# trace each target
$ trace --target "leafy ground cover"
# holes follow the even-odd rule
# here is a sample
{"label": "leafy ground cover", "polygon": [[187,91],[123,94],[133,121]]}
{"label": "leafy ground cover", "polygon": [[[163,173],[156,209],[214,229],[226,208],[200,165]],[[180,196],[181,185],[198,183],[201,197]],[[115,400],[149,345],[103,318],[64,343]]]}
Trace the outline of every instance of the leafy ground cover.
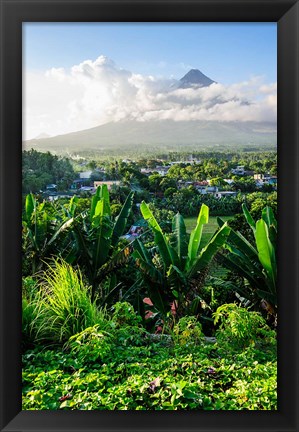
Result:
{"label": "leafy ground cover", "polygon": [[[57,409],[70,410],[271,410],[277,409],[276,345],[268,329],[266,335],[259,315],[255,315],[254,323],[258,323],[259,334],[255,334],[255,342],[249,338],[244,346],[239,344],[242,330],[253,334],[251,329],[235,324],[229,328],[225,325],[221,329],[221,343],[209,343],[205,341],[199,324],[196,324],[193,317],[183,318],[168,335],[150,335],[139,325],[137,315],[135,322],[125,322],[119,317],[126,307],[118,305],[114,317],[102,331],[98,326],[91,327],[73,337],[62,347],[54,348],[36,347],[32,350],[27,350],[23,356],[23,410]],[[240,310],[236,307],[230,306],[235,314]],[[221,318],[220,310],[217,320]]]}
{"label": "leafy ground cover", "polygon": [[66,353],[62,350],[39,350],[29,351],[24,355],[23,394],[23,409],[28,410],[52,409],[85,410],[219,410],[276,410],[276,363],[271,355],[254,349],[248,349],[234,355],[220,353],[216,346],[205,346],[190,353],[178,352],[174,353],[168,348],[152,344],[145,347],[120,346],[102,359],[88,359],[81,361],[71,353]]}

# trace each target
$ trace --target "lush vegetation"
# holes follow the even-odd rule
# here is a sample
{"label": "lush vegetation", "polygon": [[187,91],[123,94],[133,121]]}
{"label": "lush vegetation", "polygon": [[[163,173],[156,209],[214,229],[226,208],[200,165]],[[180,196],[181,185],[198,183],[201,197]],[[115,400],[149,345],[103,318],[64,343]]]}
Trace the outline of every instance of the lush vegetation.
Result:
{"label": "lush vegetation", "polygon": [[[233,317],[238,324],[234,330],[230,328],[221,329],[219,342],[211,344],[204,341],[200,326],[194,318],[184,318],[177,323],[169,337],[154,338],[141,327],[138,318],[126,303],[115,304],[113,317],[107,322],[89,328],[71,338],[64,348],[27,351],[23,357],[24,409],[136,410],[276,410],[276,365],[273,359],[275,355],[275,333],[265,326],[260,315],[249,312],[244,316]],[[235,307],[229,313],[244,313],[245,309]],[[252,323],[248,330],[248,321]],[[242,338],[246,331],[246,339]]]}
{"label": "lush vegetation", "polygon": [[72,177],[57,174],[54,168],[69,161],[31,151],[26,154],[22,241],[23,261],[22,325],[23,331],[23,409],[110,410],[277,410],[277,364],[276,353],[277,303],[276,223],[277,199],[276,190],[252,189],[253,181],[235,179],[238,189],[238,195],[220,199],[211,194],[201,194],[188,181],[203,181],[208,177],[224,191],[223,178],[229,178],[232,166],[243,164],[247,169],[264,170],[276,174],[276,160],[273,154],[228,154],[226,159],[217,153],[201,155],[202,162],[194,164],[174,164],[164,177],[156,173],[145,175],[140,172],[140,166],[154,168],[159,164],[155,159],[136,162],[106,162],[103,170],[96,170],[99,162],[90,160],[85,167],[94,171],[94,176],[106,180],[121,179],[122,185],[109,190],[104,184],[91,195],[71,194],[50,202],[31,192],[39,192],[28,181],[28,173],[37,177],[37,166],[32,168],[33,161],[49,162],[52,172],[51,182],[59,183],[61,190],[68,188]]}
{"label": "lush vegetation", "polygon": [[45,189],[48,184],[55,184],[61,190],[69,188],[72,182],[75,177],[75,173],[72,165],[66,157],[60,158],[48,152],[46,153],[41,153],[33,150],[23,152],[22,163],[22,186],[23,192],[28,193],[32,191],[39,192],[43,189]]}

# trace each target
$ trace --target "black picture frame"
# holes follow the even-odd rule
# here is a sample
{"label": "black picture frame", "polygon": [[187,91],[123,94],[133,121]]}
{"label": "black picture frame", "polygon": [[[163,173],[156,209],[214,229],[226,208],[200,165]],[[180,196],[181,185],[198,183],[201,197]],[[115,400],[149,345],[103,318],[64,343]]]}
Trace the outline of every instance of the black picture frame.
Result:
{"label": "black picture frame", "polygon": [[[299,9],[298,0],[166,0],[159,1],[121,0],[0,0],[1,10],[1,148],[0,162],[1,188],[0,220],[1,236],[1,292],[0,305],[1,309],[0,404],[0,428],[2,432],[31,431],[171,431],[269,431],[290,432],[298,430],[298,391],[299,387],[298,324],[299,309],[298,294],[298,176],[298,99]],[[45,22],[59,21],[86,22],[98,21],[115,22],[189,22],[278,22],[278,185],[279,241],[278,255],[279,271],[279,318],[278,407],[277,411],[253,411],[249,412],[211,411],[112,412],[82,411],[21,411],[21,207],[21,173],[22,123],[22,22]]]}

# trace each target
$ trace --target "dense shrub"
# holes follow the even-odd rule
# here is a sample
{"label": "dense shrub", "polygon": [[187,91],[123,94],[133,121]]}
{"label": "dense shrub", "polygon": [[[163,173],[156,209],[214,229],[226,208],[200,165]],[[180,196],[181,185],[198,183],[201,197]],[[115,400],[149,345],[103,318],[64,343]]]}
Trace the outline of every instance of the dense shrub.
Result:
{"label": "dense shrub", "polygon": [[223,347],[229,347],[229,349],[240,349],[263,342],[265,342],[269,345],[275,345],[276,333],[268,327],[264,319],[260,313],[254,311],[250,311],[233,303],[220,306],[214,314],[214,321],[216,325],[220,320],[220,326],[216,333],[218,343],[223,345]]}
{"label": "dense shrub", "polygon": [[195,316],[185,316],[178,321],[175,325],[173,331],[173,337],[176,344],[187,349],[191,346],[193,350],[196,345],[198,345],[202,342],[203,336],[201,325],[198,321]]}

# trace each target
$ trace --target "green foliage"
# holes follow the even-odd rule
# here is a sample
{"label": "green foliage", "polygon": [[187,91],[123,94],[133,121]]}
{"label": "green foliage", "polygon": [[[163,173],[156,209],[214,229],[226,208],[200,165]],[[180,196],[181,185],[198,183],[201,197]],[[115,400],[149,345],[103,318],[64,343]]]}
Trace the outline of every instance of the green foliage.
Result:
{"label": "green foliage", "polygon": [[59,190],[64,190],[69,188],[76,175],[70,162],[67,158],[61,158],[50,153],[41,153],[32,149],[28,151],[23,151],[22,158],[22,189],[23,193],[35,193],[45,188],[47,184],[56,184]]}
{"label": "green foliage", "polygon": [[42,295],[39,299],[40,313],[38,317],[38,330],[36,338],[40,340],[50,341],[56,343],[64,342],[74,335],[93,325],[103,322],[103,312],[99,311],[95,303],[90,300],[90,290],[84,284],[80,270],[76,270],[64,261],[53,261],[52,265],[48,265],[48,269],[44,272],[40,281],[40,291]]}
{"label": "green foliage", "polygon": [[176,344],[185,348],[190,348],[194,349],[194,346],[201,344],[203,339],[203,336],[201,324],[198,321],[195,316],[186,316],[181,318],[180,318],[178,322],[174,325],[173,332],[173,336]]}
{"label": "green foliage", "polygon": [[246,195],[246,204],[248,207],[254,219],[256,219],[261,216],[260,215],[262,211],[265,206],[271,207],[275,217],[277,216],[277,192],[275,191],[271,193],[257,192],[251,193]]}
{"label": "green foliage", "polygon": [[40,328],[40,318],[42,311],[42,295],[39,289],[37,282],[31,277],[27,277],[22,279],[22,344],[23,348],[27,348],[33,346]]}
{"label": "green foliage", "polygon": [[172,220],[175,215],[175,213],[171,210],[170,210],[163,208],[158,207],[152,203],[151,204],[150,202],[149,207],[158,223],[163,231],[166,233],[170,233],[172,228]]}
{"label": "green foliage", "polygon": [[183,188],[174,193],[172,193],[168,196],[164,194],[164,198],[161,202],[156,204],[159,207],[179,212],[185,217],[196,216],[197,209],[203,204],[206,204],[210,210],[210,214],[215,216],[222,215],[232,215],[241,211],[241,204],[240,195],[233,197],[224,197],[220,199],[211,194],[201,194],[199,193],[191,187],[191,189],[187,188]]}
{"label": "green foliage", "polygon": [[232,186],[233,190],[239,191],[244,193],[245,192],[253,192],[257,190],[257,188],[255,180],[251,177],[241,177],[235,176],[234,178],[234,182]]}
{"label": "green foliage", "polygon": [[198,216],[197,223],[188,240],[184,221],[181,215],[177,214],[173,219],[172,235],[168,236],[164,233],[147,204],[143,202],[140,207],[143,217],[148,223],[154,235],[155,246],[159,254],[152,258],[149,253],[138,239],[135,243],[134,257],[149,291],[149,295],[156,308],[165,316],[169,310],[172,303],[175,307],[177,316],[180,316],[188,311],[195,315],[200,301],[198,287],[204,278],[206,270],[212,259],[229,235],[230,229],[226,224],[213,236],[205,247],[199,249],[203,227],[208,221],[209,208],[203,204]]}
{"label": "green foliage", "polygon": [[141,339],[143,345],[137,345],[132,337],[132,332],[120,333],[120,329],[106,332],[96,325],[73,337],[64,349],[57,348],[53,350],[36,348],[25,352],[23,356],[23,410],[59,409],[68,410],[259,410],[277,410],[277,378],[276,361],[273,351],[251,345],[241,351],[235,351],[233,357],[229,349],[224,350],[216,344],[191,344],[195,329],[200,333],[200,329],[193,319],[187,319],[179,324],[179,336],[184,335],[188,349],[183,346],[178,349],[164,345],[159,341],[148,336]]}
{"label": "green foliage", "polygon": [[111,309],[112,313],[112,319],[117,326],[118,327],[130,326],[133,327],[137,326],[137,327],[141,324],[142,320],[140,316],[136,313],[133,307],[130,303],[126,302],[116,302]]}
{"label": "green foliage", "polygon": [[70,337],[67,343],[65,344],[64,349],[72,352],[72,355],[76,356],[78,363],[84,365],[84,363],[100,361],[104,359],[107,354],[111,352],[110,336],[107,332],[102,330],[103,322],[101,327],[99,324],[86,328],[81,332]]}
{"label": "green foliage", "polygon": [[[64,255],[66,250],[70,247],[67,233],[73,222],[73,218],[66,215],[62,208],[56,206],[46,202],[39,203],[35,196],[31,193],[26,196],[25,205],[22,223],[23,227],[22,238],[23,264],[23,268],[31,266],[30,274],[33,274],[44,266],[43,261],[51,256]],[[73,201],[72,199],[69,206],[71,206]]]}
{"label": "green foliage", "polygon": [[[102,288],[99,284],[103,283],[108,273],[108,267],[110,274],[113,270],[113,265],[112,255],[118,252],[125,256],[125,252],[120,252],[115,249],[126,227],[127,220],[131,211],[134,193],[130,192],[125,202],[121,208],[116,218],[112,217],[111,212],[110,197],[107,186],[104,185],[98,188],[94,196],[92,197],[89,211],[85,213],[81,213],[74,221],[73,232],[75,239],[73,253],[76,262],[84,269],[89,282],[92,288],[92,300],[97,295],[99,301],[104,301],[107,297],[107,293],[103,292]],[[115,283],[110,286],[115,287]]]}
{"label": "green foliage", "polygon": [[[208,154],[195,154],[202,160],[192,166],[189,162],[174,165],[164,177],[154,174],[148,178],[139,172],[139,167],[154,167],[162,163],[155,160],[124,163],[110,160],[101,165],[106,179],[119,179],[131,188],[117,187],[109,193],[106,187],[99,188],[93,197],[86,199],[59,200],[54,203],[41,203],[31,194],[26,196],[23,215],[23,242],[24,274],[34,275],[23,279],[22,303],[23,361],[23,409],[104,410],[277,410],[276,333],[268,327],[260,314],[252,310],[261,299],[265,309],[276,318],[276,193],[257,192],[219,200],[212,196],[199,194],[193,186],[177,189],[177,180],[198,181],[213,177],[212,183],[221,186],[223,178],[231,177],[231,168],[242,164],[248,169],[275,174],[276,154],[244,154],[212,152]],[[150,204],[141,203],[141,211],[149,229],[139,238],[130,246],[122,236],[128,226],[139,218],[133,204],[153,195],[157,195]],[[240,212],[244,200],[250,211],[243,204],[243,218],[226,224],[220,220],[220,230],[212,226],[208,234],[204,229],[209,223],[209,214],[231,215]],[[45,171],[42,182],[55,182],[45,167],[55,168],[57,161],[46,155],[41,159],[32,151],[30,156],[36,165],[43,158]],[[26,166],[24,184],[38,183],[37,169]],[[201,206],[190,235],[182,215],[192,215]],[[240,304],[244,305],[248,298],[251,302],[251,311],[228,303],[235,300],[235,291],[239,294]],[[242,187],[251,188],[254,182],[239,178]],[[212,261],[225,244],[221,263]],[[145,326],[156,326],[156,334],[146,332]],[[155,305],[147,307],[143,301],[147,295]],[[145,321],[145,307],[150,311],[151,317]],[[60,178],[59,185],[67,184],[67,178]],[[216,340],[207,339],[205,335],[216,335]],[[90,168],[95,169],[98,163],[91,161]],[[172,159],[177,161],[179,156],[173,152]],[[135,199],[129,188],[136,190]],[[181,160],[189,160],[186,153]]]}
{"label": "green foliage", "polygon": [[276,333],[268,327],[264,319],[260,313],[253,311],[249,311],[245,308],[240,307],[233,303],[221,305],[213,315],[215,324],[220,323],[220,328],[216,331],[216,336],[218,343],[223,345],[224,350],[226,346],[230,349],[243,349],[250,345],[254,345],[266,338],[263,342],[274,346],[276,339]]}
{"label": "green foliage", "polygon": [[[276,251],[277,223],[272,210],[270,207],[265,207],[262,212],[262,218],[255,222],[244,203],[243,206],[243,212],[247,222],[252,230],[255,241],[254,245],[247,241],[245,237],[239,232],[232,229],[226,243],[226,247],[229,253],[222,256],[221,261],[227,268],[234,271],[247,280],[249,284],[249,288],[245,294],[249,300],[255,301],[260,300],[264,300],[275,308],[277,307],[277,295],[276,290],[277,274]],[[224,222],[219,219],[219,225],[222,226]],[[274,315],[274,309],[272,314]]]}

